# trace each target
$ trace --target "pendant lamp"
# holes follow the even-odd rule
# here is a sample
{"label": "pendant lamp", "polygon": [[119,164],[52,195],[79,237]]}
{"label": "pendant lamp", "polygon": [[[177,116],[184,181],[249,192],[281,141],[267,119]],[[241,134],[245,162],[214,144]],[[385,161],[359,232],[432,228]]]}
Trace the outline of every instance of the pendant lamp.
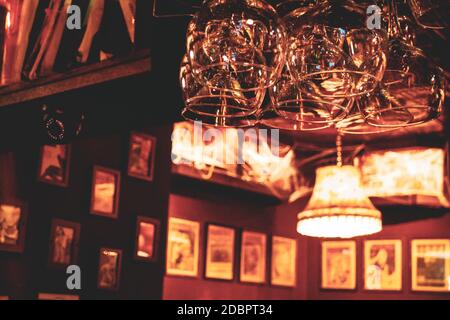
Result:
{"label": "pendant lamp", "polygon": [[349,238],[376,233],[382,230],[381,212],[377,210],[366,195],[361,183],[360,171],[352,165],[342,165],[340,136],[338,136],[338,158],[337,165],[321,167],[316,170],[316,180],[312,195],[306,208],[298,214],[298,219],[297,230],[300,234],[313,237],[332,238]]}

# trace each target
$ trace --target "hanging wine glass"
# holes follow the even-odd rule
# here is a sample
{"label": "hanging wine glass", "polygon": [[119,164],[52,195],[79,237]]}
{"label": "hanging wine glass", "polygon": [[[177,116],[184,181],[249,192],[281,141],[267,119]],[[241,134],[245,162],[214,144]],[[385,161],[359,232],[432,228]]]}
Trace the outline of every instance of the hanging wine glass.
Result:
{"label": "hanging wine glass", "polygon": [[[445,93],[445,78],[442,69],[434,65],[416,46],[416,26],[410,18],[412,12],[417,19],[426,15],[425,8],[436,10],[437,0],[282,0],[277,7],[282,19],[273,8],[263,0],[205,0],[199,12],[189,24],[187,35],[187,55],[182,63],[180,79],[186,105],[182,115],[187,119],[200,120],[215,126],[239,126],[252,125],[259,122],[267,126],[291,130],[317,130],[335,126],[339,131],[354,134],[367,134],[383,132],[406,126],[415,125],[435,119],[442,113]],[[369,5],[377,5],[380,10],[381,28],[369,28]],[[270,105],[263,110],[262,105],[269,90]]]}
{"label": "hanging wine glass", "polygon": [[[278,82],[269,89],[269,93],[271,102],[271,107],[263,113],[261,122],[268,126],[273,127],[282,125],[283,129],[307,131],[323,129],[329,127],[336,121],[343,118],[346,112],[347,106],[343,107],[341,103],[333,102],[332,99],[320,99],[317,95],[309,93],[305,88],[306,84],[295,81],[291,75],[287,68],[285,68]],[[348,104],[351,100],[346,100]]]}
{"label": "hanging wine glass", "polygon": [[182,90],[185,107],[182,112],[182,116],[186,119],[194,121],[201,121],[203,124],[224,127],[243,127],[255,125],[257,121],[257,114],[248,112],[256,105],[260,106],[263,102],[266,90],[264,89],[258,90],[252,99],[238,91],[221,90],[199,83],[193,74],[191,66],[188,57],[184,56],[180,69],[180,85]]}
{"label": "hanging wine glass", "polygon": [[[195,74],[201,83],[209,83],[212,76],[219,74],[224,77],[233,77],[241,79],[258,77],[258,81],[252,86],[248,83],[245,89],[251,89],[255,86],[263,85],[267,87],[274,84],[280,73],[285,61],[285,55],[286,37],[285,28],[275,9],[263,0],[205,0],[200,10],[188,31],[187,51]],[[216,82],[209,84],[218,85]]]}
{"label": "hanging wine glass", "polygon": [[387,61],[387,34],[379,30],[359,29],[355,29],[348,32],[346,36],[346,43],[347,49],[352,60],[357,69],[356,75],[357,75],[359,79],[354,90],[354,94],[359,95],[370,93],[382,78],[386,69]]}
{"label": "hanging wine glass", "polygon": [[[350,62],[343,66],[330,64],[326,67],[337,72],[342,67],[348,72],[343,75],[351,74],[358,81],[362,73],[366,73],[366,78],[368,82],[373,72],[378,72],[378,70],[358,70],[362,63],[362,58],[366,55],[368,60],[374,59],[371,55],[376,54],[376,55],[385,53],[387,37],[383,30],[370,30],[367,26],[367,21],[366,6],[362,6],[352,1],[325,0],[320,3],[299,16],[294,12],[283,17],[288,30],[288,42],[287,63],[294,77],[300,79],[305,72],[302,68],[307,61],[303,60],[305,51],[302,47],[307,46],[314,42],[316,46],[327,46],[326,41],[330,42],[335,48],[332,53],[335,58],[340,53],[344,59],[349,58]],[[325,52],[318,50],[311,51],[316,54],[316,59],[329,59]],[[378,50],[370,50],[364,53],[360,49],[367,50],[369,45],[375,46]],[[367,37],[368,43],[365,49],[362,45],[363,37]],[[383,69],[383,59],[378,59],[379,62],[378,69]],[[358,43],[357,47],[351,47],[352,43]],[[354,66],[349,66],[353,62]],[[373,86],[376,81],[372,81]]]}
{"label": "hanging wine glass", "polygon": [[343,134],[360,135],[367,135],[378,134],[392,131],[400,129],[396,128],[377,127],[369,125],[359,111],[357,112],[351,112],[347,117],[336,124],[336,129]]}
{"label": "hanging wine glass", "polygon": [[[307,95],[309,100],[316,99],[315,108],[312,103],[306,110],[302,100],[297,98],[282,99],[290,102],[289,107],[291,111],[288,118],[297,121],[299,117],[304,118],[304,111],[308,110],[307,122],[324,122],[325,118],[331,124],[342,119],[352,106],[355,99],[360,96],[371,92],[382,77],[386,66],[386,50],[387,36],[383,31],[366,29],[366,9],[358,6],[352,1],[343,1],[325,0],[304,10],[294,10],[283,17],[288,31],[287,64],[293,83],[288,91],[293,92],[294,86],[303,96]],[[331,110],[340,111],[329,114],[325,117],[324,110]],[[278,101],[273,107],[280,109],[281,105]],[[300,110],[299,115],[295,115],[295,110]],[[279,96],[282,92],[276,92]]]}
{"label": "hanging wine glass", "polygon": [[420,49],[409,45],[397,38],[389,42],[388,66],[381,83],[373,93],[363,96],[360,101],[360,107],[366,121],[373,126],[389,127],[408,126],[420,124],[437,118],[441,114],[444,103],[446,82],[443,70],[431,62]]}
{"label": "hanging wine glass", "polygon": [[276,9],[280,16],[284,17],[289,14],[289,15],[299,17],[320,4],[320,0],[283,0],[277,4]]}
{"label": "hanging wine glass", "polygon": [[412,12],[416,21],[421,27],[429,29],[444,29],[449,27],[450,7],[450,2],[447,0],[408,0]]}
{"label": "hanging wine glass", "polygon": [[191,73],[198,85],[215,97],[216,101],[212,103],[208,103],[208,107],[188,105],[184,116],[191,119],[205,118],[219,119],[227,126],[234,122],[233,117],[240,121],[244,117],[257,119],[267,88],[275,83],[285,62],[285,29],[274,8],[262,0],[243,1],[233,0],[205,0],[199,12],[189,24],[187,35],[187,50]]}
{"label": "hanging wine glass", "polygon": [[416,42],[416,26],[411,19],[412,14],[410,8],[406,3],[406,1],[386,0],[381,0],[379,4],[383,7],[383,15],[385,23],[383,26],[387,33],[389,38],[389,40],[398,39],[403,41],[410,45],[415,46]]}

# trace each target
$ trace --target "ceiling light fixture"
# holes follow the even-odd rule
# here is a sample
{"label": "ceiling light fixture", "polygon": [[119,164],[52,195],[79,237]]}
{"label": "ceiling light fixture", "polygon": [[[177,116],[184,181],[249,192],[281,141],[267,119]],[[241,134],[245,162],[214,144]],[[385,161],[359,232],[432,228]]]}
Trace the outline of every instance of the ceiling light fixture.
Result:
{"label": "ceiling light fixture", "polygon": [[298,214],[298,220],[297,229],[298,233],[306,236],[328,238],[350,238],[358,236],[373,234],[382,230],[381,212],[375,208],[371,201],[366,195],[361,183],[361,178],[359,170],[355,167],[351,165],[342,165],[342,138],[338,134],[337,143],[337,165],[318,168],[316,171],[316,180],[312,195],[305,209]]}

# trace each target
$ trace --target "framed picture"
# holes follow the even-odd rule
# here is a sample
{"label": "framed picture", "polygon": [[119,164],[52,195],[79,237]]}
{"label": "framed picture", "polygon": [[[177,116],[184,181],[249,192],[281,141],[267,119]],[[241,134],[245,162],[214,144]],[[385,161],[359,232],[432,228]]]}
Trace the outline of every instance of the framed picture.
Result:
{"label": "framed picture", "polygon": [[104,216],[112,218],[118,218],[118,212],[120,188],[120,183],[121,177],[119,171],[113,170],[98,166],[94,166],[93,174],[91,204],[90,210],[92,214]]}
{"label": "framed picture", "polygon": [[200,225],[198,222],[176,218],[170,218],[168,228],[168,236],[166,262],[166,273],[169,275],[197,277],[198,273],[199,247],[199,239]]}
{"label": "framed picture", "polygon": [[271,282],[272,285],[282,286],[295,287],[296,283],[296,269],[297,247],[297,240],[283,237],[275,236],[272,237]]}
{"label": "framed picture", "polygon": [[101,248],[99,256],[98,282],[98,288],[108,290],[112,290],[114,291],[119,289],[120,282],[121,266],[122,254],[122,250],[116,249],[105,248]]}
{"label": "framed picture", "polygon": [[153,180],[154,167],[154,163],[156,151],[156,138],[151,136],[139,133],[132,132],[130,138],[129,160],[128,163],[128,175],[137,178],[149,181]]}
{"label": "framed picture", "polygon": [[235,257],[234,253],[235,249],[235,229],[228,227],[220,226],[212,224],[208,224],[207,227],[206,259],[205,266],[205,278],[225,280],[233,280],[234,276],[234,265]]}
{"label": "framed picture", "polygon": [[157,251],[159,239],[159,235],[160,221],[146,217],[140,216],[137,218],[136,233],[135,253],[134,255],[135,259],[143,261],[155,261],[157,257]]}
{"label": "framed picture", "polygon": [[77,295],[58,294],[46,293],[39,293],[38,296],[38,300],[80,300],[79,296]]}
{"label": "framed picture", "polygon": [[356,289],[356,245],[355,241],[324,241],[322,244],[322,276],[321,287],[324,289],[345,289],[349,290]]}
{"label": "framed picture", "polygon": [[266,279],[266,267],[267,235],[257,232],[243,231],[242,235],[240,269],[240,282],[259,283],[265,283]]}
{"label": "framed picture", "polygon": [[63,187],[67,187],[69,183],[70,161],[70,157],[71,145],[44,145],[41,149],[40,160],[38,172],[38,179],[39,181]]}
{"label": "framed picture", "polygon": [[54,219],[52,223],[51,232],[49,261],[51,266],[61,266],[63,267],[77,263],[80,232],[80,224],[68,221],[58,219]]}
{"label": "framed picture", "polygon": [[450,291],[450,239],[423,239],[419,240],[411,240],[412,272],[412,290],[417,291]]}
{"label": "framed picture", "polygon": [[0,251],[19,252],[23,252],[25,241],[27,215],[27,206],[16,203],[5,202],[5,203],[0,202]]}
{"label": "framed picture", "polygon": [[375,290],[398,291],[402,289],[402,240],[366,240],[364,243],[364,288],[367,290]]}

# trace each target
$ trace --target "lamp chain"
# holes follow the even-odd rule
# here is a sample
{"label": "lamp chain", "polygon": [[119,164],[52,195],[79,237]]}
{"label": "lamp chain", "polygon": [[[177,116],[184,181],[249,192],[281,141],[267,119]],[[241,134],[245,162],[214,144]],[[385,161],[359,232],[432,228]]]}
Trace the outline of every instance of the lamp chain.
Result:
{"label": "lamp chain", "polygon": [[336,142],[337,156],[336,161],[337,159],[337,165],[338,167],[342,167],[343,162],[342,159],[342,134],[338,133],[336,137]]}

